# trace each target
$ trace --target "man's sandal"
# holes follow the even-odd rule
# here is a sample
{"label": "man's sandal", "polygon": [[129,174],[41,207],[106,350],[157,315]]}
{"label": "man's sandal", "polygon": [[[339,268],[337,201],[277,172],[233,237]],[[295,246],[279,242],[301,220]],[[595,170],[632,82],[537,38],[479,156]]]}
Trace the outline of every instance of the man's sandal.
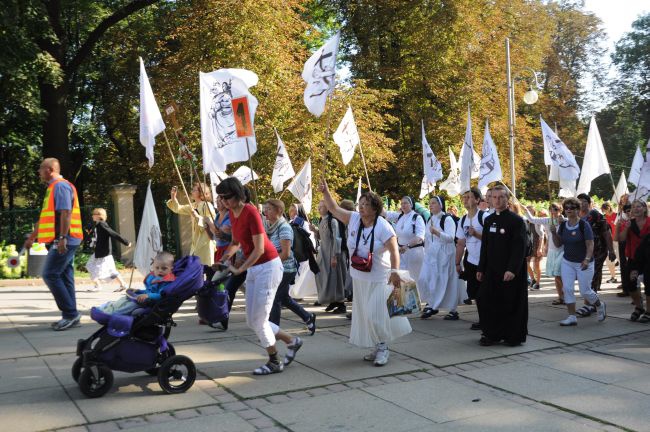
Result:
{"label": "man's sandal", "polygon": [[302,347],[303,343],[302,339],[297,336],[291,345],[287,345],[287,351],[283,361],[285,367],[292,363],[295,358],[297,351]]}
{"label": "man's sandal", "polygon": [[580,317],[588,317],[592,314],[596,312],[596,307],[594,306],[588,305],[584,305],[576,311],[576,315]]}
{"label": "man's sandal", "polygon": [[646,314],[645,314],[645,310],[642,308],[636,307],[630,317],[630,321],[638,321],[642,322],[638,319],[643,315],[648,315]]}
{"label": "man's sandal", "polygon": [[253,372],[254,375],[268,375],[282,372],[284,367],[282,363],[276,363],[269,361],[264,365],[260,367],[255,369]]}

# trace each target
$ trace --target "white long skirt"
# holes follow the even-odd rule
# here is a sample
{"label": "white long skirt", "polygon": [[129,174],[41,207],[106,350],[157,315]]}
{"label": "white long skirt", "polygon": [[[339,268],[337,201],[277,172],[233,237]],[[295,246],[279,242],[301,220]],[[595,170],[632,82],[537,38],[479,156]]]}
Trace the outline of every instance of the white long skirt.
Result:
{"label": "white long skirt", "polygon": [[407,334],[413,331],[407,318],[403,316],[390,318],[388,314],[387,301],[393,287],[385,282],[374,282],[353,278],[354,299],[353,303],[352,320],[349,343],[361,347],[372,347],[381,342],[387,343]]}
{"label": "white long skirt", "polygon": [[289,293],[291,297],[301,299],[307,297],[313,297],[317,296],[317,288],[315,276],[309,266],[309,261],[305,261],[300,263],[294,284],[291,285]]}
{"label": "white long skirt", "polygon": [[86,267],[90,275],[92,280],[97,280],[105,282],[115,279],[119,275],[112,254],[102,258],[95,258],[94,253],[89,259],[86,265]]}
{"label": "white long skirt", "polygon": [[423,263],[424,257],[424,247],[417,247],[415,248],[407,249],[404,253],[400,255],[400,269],[404,270],[408,270],[410,275],[413,280],[418,281]]}
{"label": "white long skirt", "polygon": [[437,251],[432,251],[426,256],[417,285],[421,300],[426,302],[431,309],[443,309],[451,311],[455,311],[458,305],[463,299],[463,294],[461,290],[454,264],[455,250],[446,251],[444,247]]}

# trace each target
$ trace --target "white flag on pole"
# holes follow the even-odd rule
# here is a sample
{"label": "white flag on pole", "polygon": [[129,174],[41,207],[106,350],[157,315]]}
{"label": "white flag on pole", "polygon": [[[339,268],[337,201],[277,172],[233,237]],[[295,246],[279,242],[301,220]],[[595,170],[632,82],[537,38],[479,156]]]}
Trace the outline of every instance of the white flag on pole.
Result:
{"label": "white flag on pole", "polygon": [[482,158],[480,164],[480,173],[478,185],[484,194],[487,190],[489,183],[502,180],[502,172],[495,144],[490,134],[488,120],[486,120],[485,130],[482,151]]}
{"label": "white flag on pole", "polygon": [[304,93],[304,102],[309,112],[318,117],[324,112],[326,101],[328,96],[333,90],[335,86],[335,71],[340,35],[340,30],[331,38],[308,59],[303,68],[302,77],[307,84]]}
{"label": "white flag on pole", "polygon": [[253,171],[248,166],[242,165],[231,175],[236,178],[240,181],[243,186],[251,181],[259,179],[258,174]]}
{"label": "white flag on pole", "polygon": [[203,163],[204,173],[226,171],[227,164],[249,160],[249,150],[251,156],[256,152],[257,148],[255,136],[244,138],[237,138],[232,102],[233,99],[246,96],[248,100],[250,119],[254,131],[255,112],[259,101],[247,90],[258,83],[258,78],[256,74],[248,70],[242,69],[221,69],[208,73],[199,72],[200,80],[200,107]]}
{"label": "white flag on pole", "polygon": [[213,172],[209,172],[210,180],[210,186],[213,199],[213,204],[216,208],[217,204],[217,199],[216,186],[218,186],[222,180],[223,180],[229,176],[224,172],[219,172],[215,173]]}
{"label": "white flag on pole", "polygon": [[589,193],[591,188],[591,184],[593,180],[601,175],[611,173],[602,141],[596,124],[595,117],[592,116],[589,129],[586,147],[583,162],[580,178],[578,184],[577,193]]}
{"label": "white flag on pole", "polygon": [[294,178],[287,188],[303,205],[306,213],[310,213],[312,204],[312,188],[311,183],[312,179],[311,166],[311,160],[309,158],[299,172]]}
{"label": "white flag on pole", "polygon": [[432,183],[428,182],[427,177],[423,175],[419,197],[421,199],[423,198],[430,193],[434,192],[435,190],[435,183]]}
{"label": "white flag on pole", "polygon": [[166,128],[156,101],[151,86],[148,79],[142,58],[140,56],[140,128],[139,137],[141,144],[146,148],[146,156],[149,162],[150,169],[154,163],[154,154],[155,136],[162,132]]}
{"label": "white flag on pole", "polygon": [[145,200],[145,204],[134,253],[134,265],[142,275],[147,275],[151,270],[151,266],[157,253],[163,250],[162,243],[161,233],[150,186],[152,181],[149,181]]}
{"label": "white flag on pole", "polygon": [[[641,168],[644,162],[644,158],[642,153],[639,147],[637,146],[628,178],[629,183],[636,184],[638,183],[640,176]],[[650,145],[650,140],[649,143]]]}
{"label": "white flag on pole", "polygon": [[275,193],[280,192],[283,188],[284,183],[295,175],[295,172],[284,144],[276,129],[277,147],[276,158],[272,175],[271,184]]}
{"label": "white flag on pole", "polygon": [[461,194],[471,189],[471,178],[478,178],[480,171],[480,159],[478,155],[474,150],[472,135],[471,116],[470,109],[468,105],[468,113],[466,131],[463,145],[460,154],[460,174]]}
{"label": "white flag on pole", "polygon": [[349,106],[347,111],[333,136],[335,143],[339,146],[343,161],[343,164],[346,165],[350,162],[354,155],[356,147],[360,142],[360,138],[358,132],[355,122],[351,106]]}
{"label": "white flag on pole", "polygon": [[557,176],[559,180],[570,180],[574,181],[578,179],[580,173],[580,169],[573,155],[566,145],[562,141],[540,116],[544,146],[544,150],[545,164],[557,167]]}
{"label": "white flag on pole", "polygon": [[615,190],[615,194],[612,196],[611,201],[615,203],[618,203],[621,197],[626,194],[629,194],[629,188],[628,190],[627,180],[624,172],[622,169],[620,178]]}
{"label": "white flag on pole", "polygon": [[442,190],[446,190],[449,196],[455,196],[459,194],[461,189],[460,178],[460,174],[459,165],[454,154],[449,147],[450,170],[447,179],[438,186]]}
{"label": "white flag on pole", "polygon": [[650,138],[649,140],[646,149],[645,161],[644,161],[640,171],[637,187],[632,194],[632,199],[638,199],[643,201],[647,201],[650,197]]}
{"label": "white flag on pole", "polygon": [[424,178],[426,179],[426,183],[435,185],[435,183],[443,178],[442,166],[441,164],[434,154],[426,138],[423,120],[421,124],[422,142],[423,165],[424,171]]}
{"label": "white flag on pole", "polygon": [[355,205],[355,206],[357,212],[359,208],[359,203],[362,193],[362,189],[361,176],[358,181],[358,185],[357,194]]}

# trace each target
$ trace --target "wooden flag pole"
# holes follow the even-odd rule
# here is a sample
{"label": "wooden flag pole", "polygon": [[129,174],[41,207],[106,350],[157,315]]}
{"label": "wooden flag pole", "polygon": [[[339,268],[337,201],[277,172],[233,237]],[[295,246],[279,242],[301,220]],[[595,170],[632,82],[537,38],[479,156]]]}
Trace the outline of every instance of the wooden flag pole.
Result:
{"label": "wooden flag pole", "polygon": [[258,193],[254,176],[254,173],[252,161],[252,157],[250,153],[250,150],[248,142],[248,137],[245,137],[246,143],[246,149],[247,147],[249,165],[251,172],[251,176],[253,184],[255,196],[255,202],[256,206],[259,205],[258,200]]}
{"label": "wooden flag pole", "polygon": [[362,145],[360,141],[359,142],[360,152],[362,159],[363,164],[366,177],[368,184],[369,191],[372,192],[372,188],[370,182],[367,167],[365,157],[363,151]]}
{"label": "wooden flag pole", "polygon": [[324,144],[323,153],[323,177],[327,176],[326,175],[327,169],[327,162],[328,156],[327,152],[329,136],[330,136],[331,114],[331,99],[333,91],[332,88],[332,93],[329,94],[327,98],[326,105],[327,113],[326,128]]}

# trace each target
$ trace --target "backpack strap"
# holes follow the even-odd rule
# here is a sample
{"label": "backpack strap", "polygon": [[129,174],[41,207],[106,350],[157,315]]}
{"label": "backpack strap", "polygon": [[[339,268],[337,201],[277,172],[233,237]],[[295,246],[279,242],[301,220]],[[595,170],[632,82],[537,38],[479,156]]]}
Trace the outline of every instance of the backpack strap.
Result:
{"label": "backpack strap", "polygon": [[479,224],[483,227],[484,220],[484,216],[485,212],[486,211],[480,210],[478,212],[478,218]]}

